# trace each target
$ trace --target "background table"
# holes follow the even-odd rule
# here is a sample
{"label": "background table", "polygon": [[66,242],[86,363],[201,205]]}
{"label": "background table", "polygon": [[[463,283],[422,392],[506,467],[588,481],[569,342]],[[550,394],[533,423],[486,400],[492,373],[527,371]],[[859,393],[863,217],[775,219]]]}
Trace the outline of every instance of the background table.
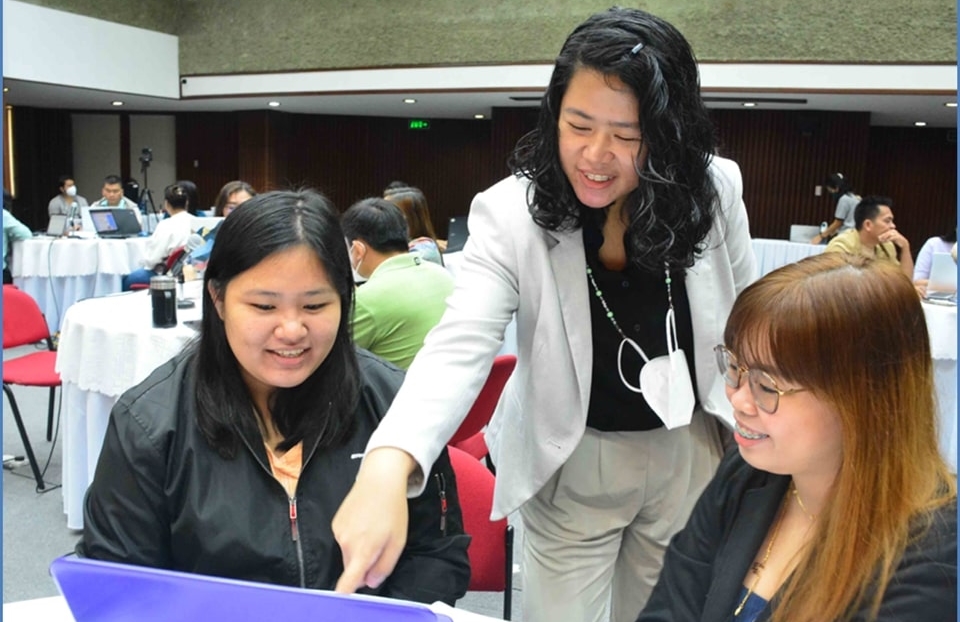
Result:
{"label": "background table", "polygon": [[752,245],[757,263],[758,276],[762,276],[780,267],[823,252],[826,246],[792,242],[786,240],[770,239],[752,239]]}
{"label": "background table", "polygon": [[938,428],[940,449],[943,456],[955,473],[957,468],[957,319],[957,307],[938,305],[925,302],[923,307],[930,336],[932,354],[934,361],[934,377],[938,401]]}
{"label": "background table", "polygon": [[51,332],[59,331],[62,314],[73,304],[80,299],[120,292],[122,276],[141,266],[146,248],[146,236],[123,239],[110,239],[36,238],[14,242],[11,268],[14,284],[34,298],[44,313]]}
{"label": "background table", "polygon": [[79,301],[68,309],[63,321],[57,358],[57,369],[61,375],[63,402],[63,460],[62,491],[68,528],[83,529],[82,505],[84,493],[92,480],[112,408],[122,393],[144,379],[158,366],[179,352],[197,333],[183,321],[199,319],[201,315],[199,296],[202,284],[199,280],[185,285],[185,297],[197,301],[194,309],[178,309],[178,326],[161,329],[152,327],[151,301],[149,291],[139,291]]}

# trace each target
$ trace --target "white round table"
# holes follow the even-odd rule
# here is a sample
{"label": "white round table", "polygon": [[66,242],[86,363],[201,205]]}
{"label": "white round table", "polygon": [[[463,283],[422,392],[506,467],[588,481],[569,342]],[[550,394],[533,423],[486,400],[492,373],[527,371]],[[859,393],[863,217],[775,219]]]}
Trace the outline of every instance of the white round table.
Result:
{"label": "white round table", "polygon": [[56,365],[62,381],[63,407],[63,464],[62,487],[67,526],[72,529],[83,529],[83,495],[93,477],[112,408],[121,394],[143,380],[157,367],[178,353],[197,333],[183,322],[201,318],[200,294],[202,281],[194,281],[185,284],[184,297],[196,301],[193,309],[177,309],[178,325],[170,328],[153,328],[150,291],[139,291],[83,300],[69,308],[63,320]]}
{"label": "white round table", "polygon": [[940,450],[944,458],[953,471],[957,471],[957,447],[958,443],[957,420],[957,307],[924,302],[923,307],[931,343],[931,349],[934,365],[934,378],[938,402],[938,430]]}
{"label": "white round table", "polygon": [[44,314],[51,332],[59,331],[61,319],[67,309],[78,300],[120,292],[122,276],[143,265],[147,237],[138,237],[122,239],[78,238],[57,238],[39,237],[13,243],[11,271],[15,285],[29,294],[36,300]]}

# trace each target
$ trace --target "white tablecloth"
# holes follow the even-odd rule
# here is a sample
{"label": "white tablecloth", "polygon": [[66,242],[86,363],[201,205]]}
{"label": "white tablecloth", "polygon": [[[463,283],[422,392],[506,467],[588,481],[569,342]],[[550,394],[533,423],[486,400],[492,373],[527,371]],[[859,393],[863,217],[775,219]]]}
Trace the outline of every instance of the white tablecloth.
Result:
{"label": "white tablecloth", "polygon": [[11,271],[15,285],[32,296],[45,314],[51,332],[58,331],[63,313],[79,299],[120,292],[122,276],[141,266],[144,256],[147,237],[108,239],[36,238],[14,242]]}
{"label": "white tablecloth", "polygon": [[82,498],[93,476],[112,407],[122,393],[147,377],[155,368],[175,355],[197,333],[182,322],[201,318],[200,298],[201,281],[186,283],[184,297],[196,300],[194,309],[177,309],[179,325],[161,330],[152,326],[151,299],[147,290],[80,301],[68,309],[63,321],[57,358],[57,369],[61,376],[63,396],[63,496],[68,528],[82,529]]}
{"label": "white tablecloth", "polygon": [[823,252],[825,245],[816,245],[792,242],[786,240],[768,239],[753,239],[752,244],[758,268],[758,276],[762,276],[780,267]]}
{"label": "white tablecloth", "polygon": [[955,472],[957,468],[957,447],[958,443],[957,424],[957,307],[938,305],[924,302],[923,307],[930,337],[932,354],[934,361],[934,378],[937,392],[939,436],[940,448],[944,458]]}

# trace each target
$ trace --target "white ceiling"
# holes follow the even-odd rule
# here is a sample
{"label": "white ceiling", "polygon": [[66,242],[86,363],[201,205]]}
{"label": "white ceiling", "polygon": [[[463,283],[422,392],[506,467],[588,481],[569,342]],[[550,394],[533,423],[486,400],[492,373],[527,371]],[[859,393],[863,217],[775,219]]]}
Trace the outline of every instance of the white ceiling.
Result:
{"label": "white ceiling", "polygon": [[[93,111],[159,112],[268,110],[268,101],[280,102],[279,112],[418,118],[451,118],[472,119],[479,113],[490,119],[493,107],[538,107],[542,86],[549,78],[549,66],[537,67],[471,68],[415,69],[192,77],[180,79],[182,96],[178,99],[4,78],[4,100],[6,105]],[[834,67],[834,73],[821,71],[819,75],[835,75],[850,82],[844,71],[863,80],[852,89],[809,89],[802,86],[811,83],[809,68],[793,66],[761,66],[772,76],[755,79],[759,72],[753,67],[712,65],[704,67],[703,94],[710,108],[743,110],[743,101],[756,101],[755,110],[821,110],[870,112],[872,126],[912,126],[919,120],[931,127],[957,127],[957,109],[944,106],[946,102],[956,102],[955,67],[891,68],[897,75],[892,75],[877,67]],[[925,69],[941,76],[904,86],[905,77],[922,74]],[[406,98],[416,99],[414,105],[402,102]],[[125,102],[120,108],[111,104],[115,101]],[[951,80],[943,81],[944,69]]]}

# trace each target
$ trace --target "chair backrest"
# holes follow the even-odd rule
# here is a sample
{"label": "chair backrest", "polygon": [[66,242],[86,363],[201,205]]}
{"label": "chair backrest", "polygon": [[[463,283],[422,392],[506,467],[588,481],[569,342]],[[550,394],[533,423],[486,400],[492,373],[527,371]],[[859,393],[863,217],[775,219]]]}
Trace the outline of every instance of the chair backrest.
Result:
{"label": "chair backrest", "polygon": [[185,246],[181,245],[172,251],[165,261],[165,270],[164,274],[170,274],[175,275],[176,269],[185,259]]}
{"label": "chair backrest", "polygon": [[490,522],[495,477],[479,460],[454,447],[448,447],[449,458],[457,480],[457,487],[465,532],[472,537],[468,550],[468,555],[471,567],[470,591],[504,591],[506,587],[506,544],[508,523],[506,519]]}
{"label": "chair backrest", "polygon": [[509,354],[496,357],[490,372],[485,383],[467,416],[448,443],[454,445],[477,434],[489,421],[493,414],[501,394],[506,383],[516,366],[517,360],[516,355]]}
{"label": "chair backrest", "polygon": [[35,343],[49,339],[50,335],[46,321],[36,301],[27,293],[13,286],[5,285],[3,289],[3,349]]}

